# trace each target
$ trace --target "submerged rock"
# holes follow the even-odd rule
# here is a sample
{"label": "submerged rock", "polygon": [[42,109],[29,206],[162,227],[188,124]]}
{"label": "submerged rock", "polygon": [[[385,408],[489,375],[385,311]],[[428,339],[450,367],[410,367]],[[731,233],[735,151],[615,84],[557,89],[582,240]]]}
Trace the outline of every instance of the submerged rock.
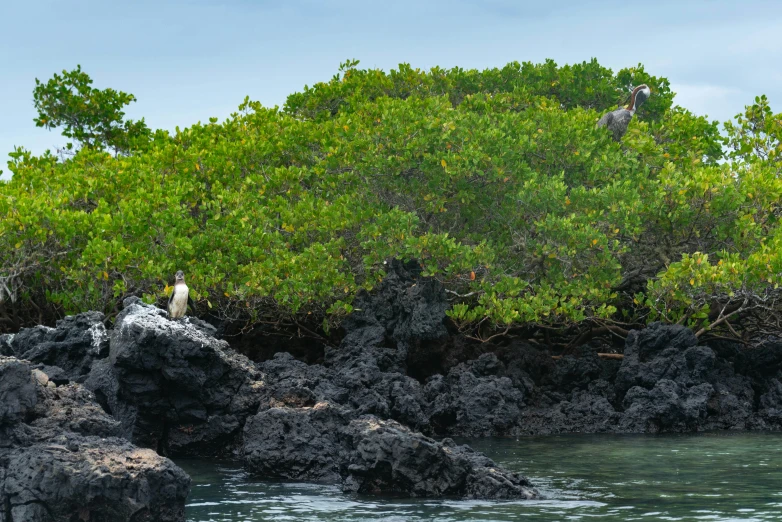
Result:
{"label": "submerged rock", "polygon": [[74,520],[107,521],[127,521],[150,520],[175,522],[184,520],[184,503],[189,490],[190,478],[171,461],[151,451],[138,448],[118,437],[122,428],[119,423],[105,414],[89,392],[78,384],[53,387],[43,383],[42,375],[27,362],[12,358],[0,357],[0,522],[70,522]]}

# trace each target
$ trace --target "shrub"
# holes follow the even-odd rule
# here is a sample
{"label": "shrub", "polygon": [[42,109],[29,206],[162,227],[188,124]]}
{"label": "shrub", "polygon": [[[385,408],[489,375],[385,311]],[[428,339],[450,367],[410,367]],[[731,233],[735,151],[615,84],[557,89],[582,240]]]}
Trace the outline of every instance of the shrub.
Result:
{"label": "shrub", "polygon": [[[4,314],[18,321],[45,306],[62,314],[96,308],[112,314],[124,297],[133,294],[154,302],[164,299],[172,273],[182,268],[200,306],[223,318],[263,321],[323,320],[324,328],[339,323],[360,288],[370,289],[384,276],[384,261],[392,257],[419,259],[425,274],[442,280],[454,301],[448,313],[457,324],[485,336],[498,328],[537,325],[572,333],[572,327],[633,324],[654,319],[685,323],[700,329],[719,320],[719,328],[740,329],[724,315],[751,313],[752,332],[762,332],[773,318],[781,269],[780,240],[779,115],[773,116],[764,97],[727,127],[727,143],[717,124],[673,105],[667,80],[648,75],[641,66],[613,73],[594,62],[559,67],[550,61],[540,65],[511,63],[501,69],[420,71],[405,64],[387,73],[346,62],[332,79],[291,95],[281,111],[247,100],[226,121],[195,125],[168,136],[159,133],[144,149],[124,157],[86,149],[65,161],[19,151],[10,165],[14,178],[0,187],[0,274],[15,288],[5,294]],[[648,83],[654,94],[637,114],[620,144],[594,125],[601,113],[622,103],[632,85]],[[727,162],[722,156],[725,143],[732,150]]]}

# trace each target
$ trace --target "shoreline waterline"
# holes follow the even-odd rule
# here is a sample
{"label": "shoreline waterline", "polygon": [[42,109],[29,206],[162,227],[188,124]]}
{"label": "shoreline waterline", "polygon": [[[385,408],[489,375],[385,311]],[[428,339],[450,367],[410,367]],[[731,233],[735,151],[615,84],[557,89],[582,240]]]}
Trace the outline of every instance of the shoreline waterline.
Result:
{"label": "shoreline waterline", "polygon": [[782,432],[729,432],[723,431],[693,434],[632,435],[572,434],[510,438],[462,439],[503,466],[526,474],[545,497],[539,501],[467,501],[451,499],[420,499],[347,495],[336,485],[260,481],[246,474],[238,462],[195,459],[175,459],[194,479],[187,505],[188,521],[337,520],[435,520],[442,521],[485,520],[499,521],[529,518],[542,521],[599,519],[606,520],[775,520],[782,518]]}

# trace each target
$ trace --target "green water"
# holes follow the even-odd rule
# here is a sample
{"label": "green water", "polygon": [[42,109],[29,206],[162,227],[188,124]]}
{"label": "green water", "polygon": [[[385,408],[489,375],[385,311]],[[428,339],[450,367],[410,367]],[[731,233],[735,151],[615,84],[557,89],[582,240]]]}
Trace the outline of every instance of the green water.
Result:
{"label": "green water", "polygon": [[750,433],[713,433],[681,436],[565,435],[516,439],[487,439],[470,441],[471,445],[508,468],[522,472],[532,479],[546,499],[537,501],[509,502],[377,498],[343,495],[338,487],[306,484],[261,482],[248,477],[237,463],[185,460],[177,461],[194,479],[187,507],[188,520],[192,522],[221,521],[298,521],[321,520],[357,521],[363,520],[406,521],[504,521],[526,519],[541,521],[599,520],[603,521],[656,520],[756,521],[765,520],[782,520],[782,434]]}

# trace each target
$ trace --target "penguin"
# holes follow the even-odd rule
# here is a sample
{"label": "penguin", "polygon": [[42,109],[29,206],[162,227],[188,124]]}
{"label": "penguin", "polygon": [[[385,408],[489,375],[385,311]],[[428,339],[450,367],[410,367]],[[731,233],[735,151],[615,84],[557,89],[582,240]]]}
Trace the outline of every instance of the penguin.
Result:
{"label": "penguin", "polygon": [[603,115],[599,120],[597,124],[598,127],[606,127],[612,132],[614,141],[620,141],[626,132],[629,124],[636,110],[647,100],[651,93],[651,89],[645,84],[643,84],[634,88],[631,94],[628,105]]}
{"label": "penguin", "polygon": [[181,270],[176,272],[175,277],[175,283],[174,288],[169,298],[168,307],[169,316],[173,319],[177,319],[185,316],[188,304],[193,310],[195,309],[194,304],[189,295],[189,290],[184,280],[184,274]]}

